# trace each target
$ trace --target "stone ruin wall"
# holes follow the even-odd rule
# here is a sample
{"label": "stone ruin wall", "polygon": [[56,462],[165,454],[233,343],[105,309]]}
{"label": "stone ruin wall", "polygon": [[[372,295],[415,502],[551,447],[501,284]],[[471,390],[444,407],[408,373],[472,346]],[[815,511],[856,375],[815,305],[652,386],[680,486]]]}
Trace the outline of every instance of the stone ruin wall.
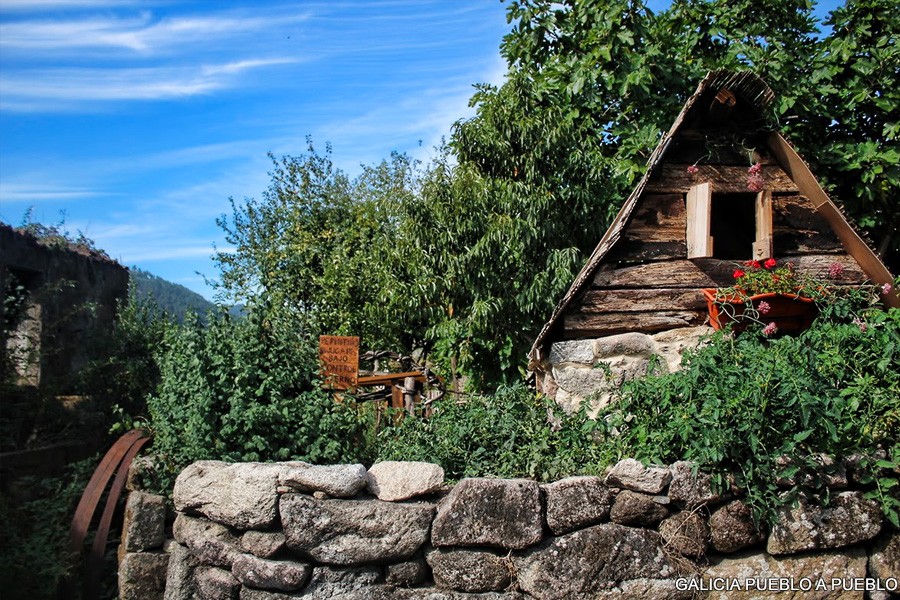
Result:
{"label": "stone ruin wall", "polygon": [[[186,599],[283,600],[291,598],[360,600],[565,599],[798,598],[885,599],[900,577],[900,538],[873,501],[864,498],[851,464],[831,479],[833,499],[828,509],[805,502],[780,509],[776,524],[768,531],[757,530],[738,492],[717,496],[705,474],[693,475],[690,463],[646,467],[629,458],[615,465],[604,477],[573,477],[545,485],[523,479],[465,479],[452,487],[444,485],[442,468],[427,463],[383,462],[367,470],[361,465],[314,466],[297,462],[260,464],[205,461],[195,463],[180,474],[174,489],[175,523],[167,526],[165,499],[136,490],[129,495],[120,553],[119,584],[120,600]],[[758,592],[757,587],[792,585],[796,591]]]}
{"label": "stone ruin wall", "polygon": [[550,344],[547,359],[539,370],[538,377],[541,391],[552,398],[568,412],[576,412],[585,400],[590,398],[589,414],[595,415],[597,411],[611,401],[617,388],[625,381],[647,375],[653,356],[657,357],[660,372],[672,372],[678,370],[685,350],[696,347],[704,336],[711,334],[713,329],[707,326],[697,326],[672,329],[652,334],[632,332],[598,338],[561,341]]}

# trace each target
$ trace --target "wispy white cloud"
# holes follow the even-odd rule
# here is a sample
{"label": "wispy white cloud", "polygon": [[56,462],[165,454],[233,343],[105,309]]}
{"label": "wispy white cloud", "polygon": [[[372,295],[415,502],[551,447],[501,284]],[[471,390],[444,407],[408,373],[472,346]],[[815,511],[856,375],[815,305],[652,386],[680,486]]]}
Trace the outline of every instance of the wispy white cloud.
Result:
{"label": "wispy white cloud", "polygon": [[0,24],[0,47],[8,51],[18,49],[31,52],[40,51],[53,52],[92,49],[104,50],[115,49],[126,50],[133,53],[150,54],[187,46],[222,44],[238,36],[273,30],[307,20],[310,14],[297,12],[273,14],[266,16],[238,15],[212,15],[200,17],[189,16],[155,19],[151,13],[146,11],[131,17],[108,16],[72,19],[50,19],[15,21]]}
{"label": "wispy white cloud", "polygon": [[75,8],[79,9],[92,8],[103,8],[134,5],[139,0],[0,0],[0,11],[40,11],[50,9],[56,9]]}
{"label": "wispy white cloud", "polygon": [[238,85],[238,75],[250,70],[298,62],[296,58],[276,57],[197,66],[132,68],[128,69],[74,68],[43,69],[3,73],[0,77],[0,89],[4,90],[0,102],[0,108],[8,110],[40,110],[50,106],[63,106],[68,102],[140,100],[162,100],[199,95]]}
{"label": "wispy white cloud", "polygon": [[108,194],[95,189],[66,187],[62,186],[50,186],[39,184],[21,184],[0,182],[0,201],[7,202],[26,202],[65,201],[76,200],[108,195]]}

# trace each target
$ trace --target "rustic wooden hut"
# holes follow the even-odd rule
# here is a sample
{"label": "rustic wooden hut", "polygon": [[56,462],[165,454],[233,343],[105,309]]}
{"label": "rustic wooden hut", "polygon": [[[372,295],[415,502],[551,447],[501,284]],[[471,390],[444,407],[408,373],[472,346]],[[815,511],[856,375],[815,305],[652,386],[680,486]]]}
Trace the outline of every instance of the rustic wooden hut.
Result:
{"label": "rustic wooden hut", "polygon": [[[773,131],[763,115],[775,95],[762,80],[750,73],[718,72],[708,73],[652,154],[645,174],[538,335],[529,356],[541,390],[573,408],[588,394],[617,384],[621,379],[644,373],[651,354],[661,355],[670,368],[677,368],[682,350],[708,332],[708,311],[701,289],[732,285],[734,265],[746,260],[772,258],[792,261],[800,271],[824,276],[835,262],[844,267],[837,284],[886,283],[893,277],[820,187],[808,167],[781,135]],[[759,163],[754,178],[748,168]],[[896,293],[887,302],[897,305]],[[603,362],[609,370],[593,368]]]}

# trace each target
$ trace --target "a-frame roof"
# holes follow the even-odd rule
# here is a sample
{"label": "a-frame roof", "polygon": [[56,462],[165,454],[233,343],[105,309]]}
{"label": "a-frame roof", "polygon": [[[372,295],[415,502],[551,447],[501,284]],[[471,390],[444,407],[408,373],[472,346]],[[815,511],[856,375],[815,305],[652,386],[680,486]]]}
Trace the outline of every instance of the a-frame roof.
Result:
{"label": "a-frame roof", "polygon": [[[529,354],[532,361],[541,360],[543,346],[565,311],[590,281],[605,257],[620,238],[649,181],[663,161],[673,140],[701,98],[726,90],[754,109],[757,115],[762,115],[775,96],[766,83],[754,74],[747,72],[714,71],[707,74],[694,93],[687,101],[669,131],[664,135],[650,157],[645,174],[629,196],[610,226],[538,335]],[[867,277],[875,284],[891,283],[894,278],[881,261],[850,225],[838,208],[828,197],[805,163],[786,140],[776,131],[768,135],[765,143],[775,160],[796,185],[799,191],[811,201],[817,212],[825,218],[841,242],[846,252],[856,260]],[[897,291],[886,297],[888,306],[900,306]]]}

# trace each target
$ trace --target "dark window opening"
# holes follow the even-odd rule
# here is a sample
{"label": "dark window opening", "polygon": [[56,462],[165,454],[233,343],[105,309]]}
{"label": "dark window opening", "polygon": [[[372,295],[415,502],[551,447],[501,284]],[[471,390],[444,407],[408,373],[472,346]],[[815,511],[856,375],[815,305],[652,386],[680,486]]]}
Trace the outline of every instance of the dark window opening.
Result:
{"label": "dark window opening", "polygon": [[730,260],[746,260],[751,258],[753,254],[753,245],[756,235],[756,193],[712,193],[710,233],[713,239],[713,257]]}

